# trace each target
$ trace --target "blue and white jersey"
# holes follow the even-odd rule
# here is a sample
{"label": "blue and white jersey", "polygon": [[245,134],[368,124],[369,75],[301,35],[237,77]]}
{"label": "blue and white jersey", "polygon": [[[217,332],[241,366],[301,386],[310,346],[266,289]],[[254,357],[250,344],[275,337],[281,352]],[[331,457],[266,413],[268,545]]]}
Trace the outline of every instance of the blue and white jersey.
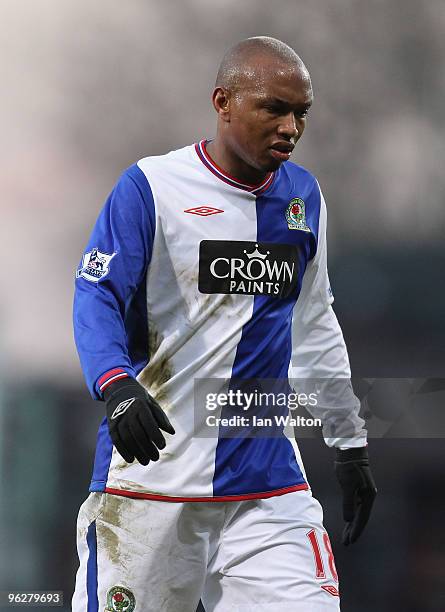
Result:
{"label": "blue and white jersey", "polygon": [[[102,390],[113,381],[128,376],[136,378],[159,403],[176,429],[176,435],[165,434],[167,444],[158,461],[142,467],[136,460],[128,465],[112,445],[105,417],[99,429],[91,491],[102,491],[143,498],[170,500],[220,501],[267,497],[309,488],[296,442],[286,436],[233,438],[205,435],[207,407],[195,404],[194,388],[196,379],[281,379],[291,377],[350,378],[348,356],[341,331],[333,310],[326,263],[326,207],[317,181],[307,170],[288,161],[258,185],[242,184],[220,169],[209,156],[204,141],[161,156],[144,158],[123,173],[100,213],[76,275],[74,314],[75,340],[88,387],[94,399],[102,399]],[[366,434],[359,423],[347,446],[364,445]],[[331,446],[339,441],[332,437],[327,441]]]}

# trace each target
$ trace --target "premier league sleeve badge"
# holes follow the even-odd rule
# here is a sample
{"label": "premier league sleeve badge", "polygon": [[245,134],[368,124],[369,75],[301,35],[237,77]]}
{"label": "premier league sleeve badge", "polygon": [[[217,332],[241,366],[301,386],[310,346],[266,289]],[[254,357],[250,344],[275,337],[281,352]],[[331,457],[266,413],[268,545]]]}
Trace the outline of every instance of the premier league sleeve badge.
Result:
{"label": "premier league sleeve badge", "polygon": [[96,247],[84,254],[81,266],[76,272],[76,278],[82,277],[91,282],[97,282],[107,275],[109,271],[110,260],[117,254],[115,253],[111,254],[103,253]]}

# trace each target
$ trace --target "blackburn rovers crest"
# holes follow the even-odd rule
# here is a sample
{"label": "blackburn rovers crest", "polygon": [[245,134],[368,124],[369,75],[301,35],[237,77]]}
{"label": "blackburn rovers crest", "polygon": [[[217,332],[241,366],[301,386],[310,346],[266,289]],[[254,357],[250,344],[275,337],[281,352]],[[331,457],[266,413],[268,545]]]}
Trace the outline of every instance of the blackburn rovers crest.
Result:
{"label": "blackburn rovers crest", "polygon": [[286,218],[288,225],[288,229],[294,229],[309,232],[311,231],[306,223],[305,204],[303,200],[299,198],[293,198],[290,202],[287,208],[286,213]]}
{"label": "blackburn rovers crest", "polygon": [[127,588],[120,586],[115,586],[110,588],[107,594],[107,606],[104,612],[133,612],[135,608],[135,598],[132,592]]}
{"label": "blackburn rovers crest", "polygon": [[100,252],[96,246],[90,251],[84,254],[82,262],[81,268],[76,271],[76,278],[82,277],[93,282],[97,282],[109,273],[109,263],[116,253],[108,254]]}

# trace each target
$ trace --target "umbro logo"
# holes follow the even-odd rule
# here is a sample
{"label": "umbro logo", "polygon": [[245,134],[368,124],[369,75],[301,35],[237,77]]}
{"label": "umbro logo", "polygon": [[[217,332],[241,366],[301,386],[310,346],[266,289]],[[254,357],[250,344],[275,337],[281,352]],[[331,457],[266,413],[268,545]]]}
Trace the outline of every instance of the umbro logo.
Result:
{"label": "umbro logo", "polygon": [[341,595],[340,594],[337,588],[333,585],[321,585],[321,588],[332,595],[333,596],[339,597]]}
{"label": "umbro logo", "polygon": [[134,397],[126,400],[118,404],[118,405],[111,416],[111,420],[113,420],[125,413],[135,400],[136,398]]}
{"label": "umbro logo", "polygon": [[189,209],[184,210],[184,212],[201,216],[208,216],[224,212],[224,210],[207,206],[202,206],[198,207],[194,207]]}

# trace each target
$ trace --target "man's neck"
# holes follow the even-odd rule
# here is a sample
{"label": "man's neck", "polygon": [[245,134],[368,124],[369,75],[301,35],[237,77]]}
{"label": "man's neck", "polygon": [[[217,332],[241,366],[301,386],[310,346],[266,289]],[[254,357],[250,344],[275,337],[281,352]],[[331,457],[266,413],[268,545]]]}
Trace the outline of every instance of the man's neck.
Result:
{"label": "man's neck", "polygon": [[218,136],[213,140],[206,143],[206,151],[215,163],[218,166],[227,174],[239,181],[253,186],[261,184],[267,177],[269,173],[260,171],[250,166],[233,153]]}

